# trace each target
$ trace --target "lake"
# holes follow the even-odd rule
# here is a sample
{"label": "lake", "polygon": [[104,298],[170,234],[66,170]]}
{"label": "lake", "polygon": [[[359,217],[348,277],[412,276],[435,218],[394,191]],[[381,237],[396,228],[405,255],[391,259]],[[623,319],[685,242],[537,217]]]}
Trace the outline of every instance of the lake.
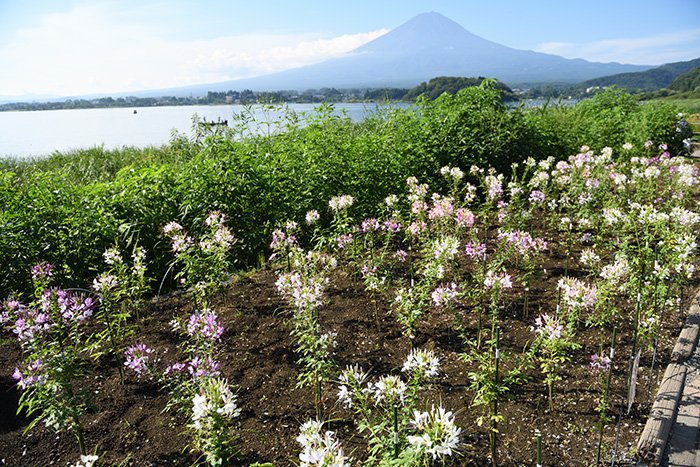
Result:
{"label": "lake", "polygon": [[[186,106],[127,108],[57,110],[44,111],[0,112],[0,157],[23,157],[48,155],[54,152],[103,145],[108,149],[126,146],[146,147],[163,145],[169,141],[173,129],[191,136],[192,118],[195,113],[208,121],[228,120],[229,125],[233,125],[233,117],[245,108],[241,105],[218,105],[214,106]],[[345,109],[351,119],[358,121],[377,108],[375,104],[358,103],[354,104],[334,104],[338,112]],[[259,120],[278,118],[282,113],[276,111],[266,115],[262,108],[255,106],[255,117]],[[289,108],[297,112],[311,112],[320,104],[289,104]]]}

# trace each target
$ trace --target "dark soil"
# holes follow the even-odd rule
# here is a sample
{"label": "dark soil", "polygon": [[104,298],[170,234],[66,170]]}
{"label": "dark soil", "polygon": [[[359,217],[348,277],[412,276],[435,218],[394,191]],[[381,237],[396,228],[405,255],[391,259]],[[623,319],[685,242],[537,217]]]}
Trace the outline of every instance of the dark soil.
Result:
{"label": "dark soil", "polygon": [[[279,466],[298,464],[298,446],[295,440],[300,424],[315,416],[313,391],[295,388],[297,373],[295,348],[290,336],[289,312],[273,286],[277,275],[271,270],[263,270],[235,282],[213,306],[226,328],[222,343],[221,373],[236,385],[243,412],[236,428],[240,453],[236,465],[270,461]],[[536,365],[528,373],[528,382],[512,389],[510,398],[499,405],[506,422],[499,426],[498,459],[499,465],[535,465],[535,430],[541,431],[544,465],[594,465],[598,435],[595,427],[598,417],[594,409],[601,390],[596,376],[590,372],[588,356],[610,346],[610,329],[581,328],[576,339],[583,346],[562,369],[563,379],[555,386],[555,410],[547,411],[546,387]],[[145,466],[168,465],[192,465],[198,456],[188,453],[183,420],[163,411],[168,397],[156,385],[137,380],[132,373],[121,386],[116,365],[106,361],[95,367],[85,382],[94,392],[94,409],[83,418],[87,446],[107,464]],[[359,364],[375,376],[398,371],[411,347],[383,301],[376,303],[342,271],[337,271],[328,289],[328,302],[320,311],[323,329],[338,332],[335,359],[340,369],[349,364]],[[488,465],[490,456],[487,428],[476,425],[476,418],[484,413],[481,407],[470,407],[473,397],[467,374],[475,369],[457,356],[465,350],[452,325],[453,315],[434,310],[425,315],[416,338],[417,347],[434,349],[442,358],[441,375],[424,399],[427,405],[442,402],[445,407],[456,412],[463,443],[458,465]],[[624,395],[628,361],[631,350],[631,328],[619,329],[617,357],[613,369],[612,399],[614,419],[604,430],[604,452],[608,463],[616,446],[616,465],[631,464],[636,441],[641,432],[683,318],[680,310],[668,310],[663,317],[663,328],[653,369],[651,353],[644,353],[633,413],[617,418]],[[19,393],[10,377],[21,356],[17,344],[7,335],[0,357],[0,465],[22,466],[67,465],[79,459],[77,442],[71,433],[53,434],[40,424],[23,436],[28,420],[16,414]],[[523,316],[522,298],[508,303],[502,313],[502,351],[519,355],[533,338],[531,328],[536,310],[553,311],[555,283],[563,271],[555,269],[551,257],[548,272],[531,291],[531,317]],[[174,315],[187,316],[192,307],[185,294],[177,294],[152,302],[137,322],[137,340],[157,349],[164,363],[176,357],[178,343],[168,324]],[[325,387],[327,418],[343,443],[346,453],[361,460],[365,447],[361,437],[356,434],[349,414],[335,403],[336,388],[330,384]],[[521,296],[519,290],[513,290],[512,297]],[[379,323],[373,315],[377,305]]]}

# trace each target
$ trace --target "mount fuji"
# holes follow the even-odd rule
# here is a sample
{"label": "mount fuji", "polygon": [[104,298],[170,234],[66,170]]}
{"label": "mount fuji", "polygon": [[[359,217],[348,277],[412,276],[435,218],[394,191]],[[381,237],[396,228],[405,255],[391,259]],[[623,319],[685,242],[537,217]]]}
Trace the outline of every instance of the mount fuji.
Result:
{"label": "mount fuji", "polygon": [[221,91],[250,89],[254,91],[295,90],[317,89],[324,87],[351,88],[411,87],[437,76],[492,77],[509,84],[559,82],[574,83],[593,78],[619,73],[643,71],[653,67],[649,66],[591,62],[581,59],[568,59],[554,55],[511,48],[485,39],[473,34],[455,22],[436,12],[421,14],[383,35],[341,57],[302,67],[256,77],[166,90],[171,93],[204,94],[208,91]]}

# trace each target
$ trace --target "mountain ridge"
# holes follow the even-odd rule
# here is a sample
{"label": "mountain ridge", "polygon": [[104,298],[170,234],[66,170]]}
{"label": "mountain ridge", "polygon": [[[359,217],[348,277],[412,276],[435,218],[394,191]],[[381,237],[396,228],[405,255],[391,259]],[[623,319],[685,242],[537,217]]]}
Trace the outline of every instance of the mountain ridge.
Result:
{"label": "mountain ridge", "polygon": [[584,88],[596,86],[604,87],[614,85],[625,89],[629,91],[654,91],[663,88],[669,87],[673,81],[681,75],[688,72],[696,67],[700,66],[700,57],[689,61],[675,62],[669,63],[643,71],[630,73],[623,73],[600,77],[588,80],[580,83],[580,87]]}
{"label": "mountain ridge", "polygon": [[106,93],[88,96],[68,96],[52,98],[51,101],[91,97],[110,97],[203,96],[210,92],[242,91],[246,89],[259,92],[289,90],[301,91],[326,88],[350,89],[395,87],[400,88],[411,88],[438,76],[490,77],[512,86],[524,83],[534,84],[563,83],[575,84],[588,79],[621,73],[649,70],[652,66],[591,62],[581,59],[567,59],[559,56],[527,50],[514,49],[475,35],[451,19],[433,11],[417,15],[390,31],[340,57],[314,64],[250,78],[141,91]]}
{"label": "mountain ridge", "polygon": [[450,19],[436,12],[419,14],[385,34],[353,50],[345,56],[306,66],[257,77],[187,87],[191,92],[222,91],[247,88],[256,91],[271,91],[289,89],[299,90],[328,87],[345,88],[378,87],[411,87],[437,76],[489,76],[507,83],[538,82],[579,82],[585,79],[617,73],[646,70],[652,66],[591,62],[581,59],[568,59],[554,55],[511,48],[477,36]]}

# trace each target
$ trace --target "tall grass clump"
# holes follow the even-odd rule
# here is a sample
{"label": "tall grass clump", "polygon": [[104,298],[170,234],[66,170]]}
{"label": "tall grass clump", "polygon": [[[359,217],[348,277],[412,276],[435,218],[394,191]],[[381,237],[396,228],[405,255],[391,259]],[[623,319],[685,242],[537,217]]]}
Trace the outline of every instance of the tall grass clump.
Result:
{"label": "tall grass clump", "polygon": [[641,103],[622,89],[612,87],[578,103],[575,107],[559,106],[531,109],[527,111],[528,124],[541,136],[540,145],[546,151],[539,155],[543,157],[552,156],[559,157],[563,154],[574,154],[583,144],[596,151],[600,151],[605,147],[611,147],[616,154],[624,154],[623,145],[628,144],[641,149],[646,141],[651,140],[657,143],[666,143],[673,154],[681,154],[683,147],[683,140],[686,136],[679,129],[679,121],[683,120],[678,108],[665,102],[657,101]]}

